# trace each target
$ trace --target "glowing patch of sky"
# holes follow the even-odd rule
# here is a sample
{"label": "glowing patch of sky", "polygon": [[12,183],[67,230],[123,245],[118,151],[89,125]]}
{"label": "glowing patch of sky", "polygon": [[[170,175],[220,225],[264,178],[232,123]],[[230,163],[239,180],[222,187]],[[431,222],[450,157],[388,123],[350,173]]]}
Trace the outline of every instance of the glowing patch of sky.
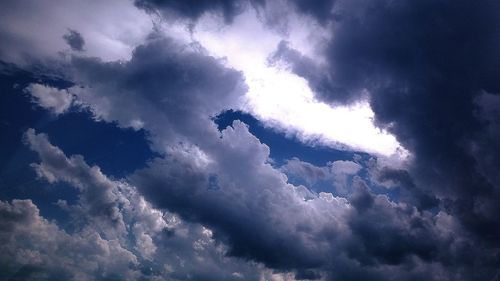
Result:
{"label": "glowing patch of sky", "polygon": [[[286,70],[269,66],[266,59],[276,48],[278,43],[283,39],[283,35],[266,28],[256,17],[252,9],[239,16],[232,25],[222,26],[210,17],[204,17],[196,26],[193,37],[197,40],[215,56],[226,57],[229,65],[244,72],[249,89],[244,103],[243,109],[255,115],[269,125],[287,133],[296,135],[302,141],[313,144],[318,143],[338,148],[349,148],[387,156],[395,154],[407,154],[394,137],[373,125],[373,111],[365,100],[351,106],[342,106],[332,107],[315,99],[314,95],[305,80]],[[321,28],[313,25],[305,18],[292,20],[289,24],[294,25],[293,31],[287,37],[293,47],[308,55],[313,55],[315,52],[307,47],[316,44],[306,44],[322,38],[311,36],[321,32]]]}

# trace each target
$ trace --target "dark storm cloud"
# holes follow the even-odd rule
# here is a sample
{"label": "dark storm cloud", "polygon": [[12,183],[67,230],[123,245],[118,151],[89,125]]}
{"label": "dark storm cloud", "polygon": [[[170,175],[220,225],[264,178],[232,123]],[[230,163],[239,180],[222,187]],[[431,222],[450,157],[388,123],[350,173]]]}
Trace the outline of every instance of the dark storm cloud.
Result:
{"label": "dark storm cloud", "polygon": [[288,2],[293,3],[296,7],[297,12],[300,13],[310,15],[316,18],[320,23],[324,24],[331,20],[335,18],[332,10],[334,6],[335,0],[316,0],[312,1],[308,0],[292,0]]}
{"label": "dark storm cloud", "polygon": [[[318,65],[282,43],[273,57],[288,60],[296,73],[307,79],[319,98],[332,103],[342,103],[355,101],[367,93],[378,124],[396,135],[398,141],[413,153],[415,157],[411,171],[418,185],[425,186],[424,190],[434,192],[436,196],[448,199],[446,206],[462,219],[468,229],[483,238],[488,238],[497,248],[500,241],[500,221],[493,214],[498,212],[499,187],[491,178],[491,173],[487,174],[478,170],[478,162],[485,162],[475,155],[478,151],[496,153],[498,146],[485,141],[485,123],[477,117],[477,97],[484,91],[494,94],[500,92],[500,51],[500,7],[497,1],[474,2],[470,1],[369,1],[343,2],[336,2],[335,12],[341,17],[332,30],[334,35],[324,53],[328,61],[327,65]],[[494,161],[488,161],[483,167],[499,165]]]}
{"label": "dark storm cloud", "polygon": [[[47,136],[29,129],[25,139],[41,160],[32,166],[42,180],[71,184],[79,191],[77,202],[58,201],[57,205],[77,219],[77,231],[69,234],[41,216],[36,206],[29,200],[0,201],[0,256],[1,266],[11,272],[24,263],[36,273],[62,272],[65,277],[134,279],[154,277],[178,280],[256,280],[260,269],[266,267],[295,274],[295,279],[360,280],[490,280],[498,275],[498,200],[497,149],[496,139],[500,131],[496,124],[498,83],[490,79],[496,75],[496,7],[488,3],[418,1],[299,1],[285,2],[301,13],[316,17],[322,23],[335,20],[333,40],[326,45],[327,64],[319,64],[282,43],[270,62],[289,61],[294,72],[307,79],[319,98],[332,103],[350,103],[364,96],[370,99],[378,124],[389,129],[413,153],[414,161],[409,171],[379,166],[374,181],[391,182],[403,189],[400,200],[391,200],[390,196],[376,193],[368,180],[360,178],[361,164],[339,160],[321,168],[293,158],[280,169],[273,167],[269,147],[249,132],[246,125],[238,121],[220,131],[211,119],[222,111],[238,107],[246,90],[242,73],[225,66],[223,61],[212,57],[198,44],[185,45],[155,34],[135,49],[130,60],[110,62],[83,56],[74,56],[67,65],[66,78],[76,84],[63,92],[71,95],[71,104],[89,109],[95,119],[113,123],[122,128],[145,129],[153,149],[162,154],[124,180],[114,180],[105,176],[98,167],[87,164],[82,156],[68,156],[50,143]],[[178,1],[135,1],[139,7],[168,16],[170,12],[195,21],[206,12],[220,13],[228,23],[240,12],[239,1]],[[345,198],[326,193],[315,194],[303,186],[290,184],[283,171],[314,181],[328,179],[348,186],[354,192]]]}
{"label": "dark storm cloud", "polygon": [[275,1],[271,0],[204,0],[200,1],[192,0],[187,1],[171,0],[134,0],[136,6],[151,13],[158,13],[167,19],[172,19],[176,17],[185,18],[195,21],[206,13],[212,13],[221,15],[227,24],[231,24],[235,17],[251,7],[256,9],[259,13],[263,13],[268,23],[275,24],[283,20],[275,17],[278,14],[280,18],[285,16],[290,5],[297,13],[314,17],[323,25],[328,23],[336,17],[333,11],[335,0],[317,0],[313,1],[303,0]]}
{"label": "dark storm cloud", "polygon": [[[73,76],[78,85],[85,86],[70,91],[78,101],[90,108],[97,118],[115,122],[124,127],[132,127],[140,123],[142,127],[150,132],[152,142],[157,150],[166,154],[164,158],[150,163],[150,167],[137,172],[132,178],[146,198],[156,205],[180,214],[184,219],[214,228],[216,238],[229,246],[227,254],[257,261],[274,268],[293,270],[299,268],[317,267],[326,261],[327,247],[319,249],[315,242],[324,240],[323,233],[336,233],[335,226],[325,222],[329,218],[343,225],[340,215],[348,208],[345,201],[340,199],[329,202],[325,199],[316,198],[303,207],[305,195],[312,198],[307,188],[288,185],[283,174],[268,164],[269,149],[251,134],[243,123],[236,122],[221,133],[211,118],[224,109],[238,106],[238,101],[245,89],[239,72],[224,67],[220,62],[189,46],[182,46],[170,39],[153,39],[150,43],[137,47],[130,62],[108,63],[89,58],[74,58],[73,63]],[[293,210],[302,214],[293,220],[286,215]],[[322,215],[316,219],[313,214],[318,212]]]}
{"label": "dark storm cloud", "polygon": [[[200,222],[213,228],[217,237],[230,246],[229,255],[253,259],[273,268],[287,269],[317,267],[325,262],[326,249],[318,249],[314,240],[323,240],[320,233],[328,228],[335,234],[335,226],[322,225],[323,217],[310,217],[315,210],[328,203],[318,198],[302,206],[303,199],[292,186],[287,186],[283,176],[265,163],[269,153],[267,147],[259,143],[255,137],[250,135],[242,123],[236,122],[233,129],[229,128],[223,131],[221,142],[213,146],[208,153],[214,164],[210,165],[207,170],[196,167],[194,163],[173,163],[169,161],[161,161],[154,163],[151,168],[138,172],[133,178],[133,182],[140,186],[146,197],[158,204],[180,214],[186,219]],[[219,187],[215,190],[209,188],[209,172],[216,173]],[[335,216],[333,212],[335,206],[329,206],[322,213],[327,217]],[[287,214],[293,210],[302,210],[293,221]],[[338,202],[339,215],[346,206]]]}
{"label": "dark storm cloud", "polygon": [[[270,149],[249,133],[247,127],[238,121],[221,133],[211,118],[224,109],[238,106],[238,101],[245,89],[240,73],[224,67],[219,61],[206,55],[196,47],[180,45],[170,39],[151,39],[153,41],[135,49],[131,60],[124,63],[108,63],[88,58],[75,58],[72,63],[74,80],[85,88],[71,92],[79,101],[88,106],[98,118],[108,121],[116,121],[122,127],[133,127],[138,123],[151,133],[151,139],[156,149],[166,154],[165,159],[158,159],[132,177],[139,189],[152,203],[180,214],[184,219],[206,225],[214,229],[216,238],[228,244],[229,255],[255,260],[273,268],[288,269],[317,267],[325,261],[326,249],[318,249],[313,240],[323,240],[320,233],[333,226],[313,221],[341,215],[332,213],[337,208],[341,210],[347,208],[344,201],[335,202],[324,212],[325,218],[311,218],[316,209],[328,203],[319,198],[307,206],[298,222],[286,219],[278,223],[292,208],[299,210],[304,199],[300,194],[309,192],[305,189],[287,185],[284,175],[267,164]],[[304,230],[294,234],[295,227]]]}
{"label": "dark storm cloud", "polygon": [[122,127],[145,128],[154,133],[157,140],[165,144],[173,140],[180,141],[187,136],[203,139],[203,134],[217,134],[210,118],[226,108],[235,107],[239,99],[246,89],[241,73],[222,65],[221,61],[207,55],[199,45],[182,45],[169,38],[156,38],[136,48],[130,61],[124,62],[103,62],[98,59],[85,57],[74,58],[72,62],[74,79],[84,88],[71,92],[85,104],[89,105],[96,117],[108,121],[117,121]]}
{"label": "dark storm cloud", "polygon": [[357,89],[353,92],[347,90],[336,82],[327,68],[323,65],[319,65],[311,59],[303,55],[299,52],[289,47],[288,43],[285,41],[281,41],[277,47],[277,50],[269,56],[268,60],[271,66],[283,61],[288,63],[291,71],[307,80],[310,86],[317,96],[330,102],[335,103],[348,103],[359,99],[363,93],[360,89]]}
{"label": "dark storm cloud", "polygon": [[[336,280],[357,280],[370,277],[376,280],[413,280],[421,278],[436,280],[441,276],[446,280],[466,280],[469,273],[479,270],[483,277],[491,276],[496,267],[494,261],[479,265],[456,259],[450,268],[447,261],[457,253],[471,255],[471,260],[479,260],[481,250],[471,250],[472,241],[465,239],[454,218],[442,212],[435,214],[424,210],[436,203],[432,196],[426,196],[405,172],[387,170],[379,180],[390,180],[404,186],[410,194],[399,203],[391,201],[387,196],[374,194],[362,179],[356,177],[353,196],[347,199],[324,193],[316,195],[302,186],[293,186],[287,182],[286,176],[269,164],[269,149],[250,133],[244,123],[238,122],[220,132],[210,118],[217,115],[220,111],[237,106],[245,90],[241,74],[222,65],[222,62],[210,57],[197,45],[181,45],[172,40],[152,36],[149,42],[136,48],[130,61],[115,63],[84,57],[73,58],[71,76],[79,87],[67,90],[83,105],[89,107],[97,119],[114,122],[121,126],[147,129],[156,150],[165,155],[149,163],[149,167],[138,171],[129,178],[143,195],[157,207],[167,209],[178,214],[185,220],[207,226],[214,231],[214,239],[227,245],[227,255],[262,263],[267,267],[296,273],[297,277],[312,278],[319,275]],[[357,164],[346,166],[348,161],[336,169],[347,169],[354,175],[359,169]],[[439,232],[448,227],[457,230],[458,234]],[[487,249],[488,245],[476,244],[476,249]],[[315,168],[302,162],[299,167]]]}
{"label": "dark storm cloud", "polygon": [[437,198],[434,197],[430,191],[425,191],[420,188],[416,186],[408,171],[400,169],[392,169],[384,166],[377,176],[379,181],[383,182],[390,181],[396,184],[401,186],[402,192],[400,200],[408,202],[412,205],[417,207],[418,209],[423,210],[435,207],[437,207],[439,202]]}
{"label": "dark storm cloud", "polygon": [[64,34],[63,38],[66,42],[71,48],[72,50],[77,51],[83,51],[84,49],[85,41],[83,37],[78,31],[70,29],[68,29],[68,33]]}
{"label": "dark storm cloud", "polygon": [[196,20],[201,17],[204,13],[209,12],[219,13],[223,16],[226,23],[231,23],[235,16],[241,13],[250,1],[238,0],[201,0],[203,1],[195,0],[182,1],[172,0],[135,0],[135,5],[149,12],[157,12],[164,15],[168,19],[172,17],[170,15],[178,14],[178,15],[192,20]]}
{"label": "dark storm cloud", "polygon": [[412,218],[411,213],[416,212],[410,207],[399,206],[395,208],[390,208],[390,202],[386,196],[375,196],[369,192],[369,188],[361,182],[355,183],[355,191],[352,196],[351,202],[356,209],[349,221],[354,236],[360,239],[353,239],[354,245],[348,250],[349,254],[363,264],[372,264],[378,262],[385,264],[401,264],[407,256],[413,254],[424,260],[430,260],[435,252],[439,241],[432,241],[433,235],[429,236],[433,227],[425,217],[416,216]]}

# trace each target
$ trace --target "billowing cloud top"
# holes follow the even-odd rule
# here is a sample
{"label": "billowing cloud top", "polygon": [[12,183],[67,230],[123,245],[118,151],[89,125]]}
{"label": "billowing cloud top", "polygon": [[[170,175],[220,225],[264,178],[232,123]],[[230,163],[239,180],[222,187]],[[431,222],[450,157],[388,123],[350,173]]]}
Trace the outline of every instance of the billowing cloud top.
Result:
{"label": "billowing cloud top", "polygon": [[500,176],[500,122],[500,5],[495,1],[368,1],[228,0],[178,1],[138,0],[134,1],[58,1],[54,2],[26,1],[0,4],[0,87],[3,91],[0,120],[3,141],[0,150],[0,280],[444,280],[500,280]]}

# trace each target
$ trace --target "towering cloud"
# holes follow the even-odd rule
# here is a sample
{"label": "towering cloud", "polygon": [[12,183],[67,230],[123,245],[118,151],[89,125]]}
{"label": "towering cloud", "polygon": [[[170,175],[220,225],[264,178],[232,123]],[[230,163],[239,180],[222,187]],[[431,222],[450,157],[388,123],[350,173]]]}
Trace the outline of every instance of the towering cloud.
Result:
{"label": "towering cloud", "polygon": [[[32,129],[22,127],[24,145],[32,151],[14,154],[13,158],[32,173],[33,180],[43,188],[62,189],[57,201],[44,203],[45,197],[23,193],[0,197],[0,278],[27,280],[348,280],[495,280],[499,278],[500,233],[499,204],[500,196],[499,95],[500,6],[495,1],[357,1],[165,1],[136,0],[120,10],[131,10],[153,21],[152,30],[128,40],[119,32],[120,42],[126,42],[131,54],[116,60],[91,51],[102,34],[84,24],[60,24],[56,38],[70,46],[48,46],[46,51],[21,44],[28,60],[22,61],[34,78],[5,88],[19,90],[29,106],[35,104],[51,113]],[[275,133],[268,144],[261,139],[274,125],[263,123],[260,133],[239,120],[231,120],[219,128],[214,120],[232,110],[248,110],[248,89],[260,84],[265,94],[288,90],[280,87],[265,89],[277,77],[292,77],[316,96],[309,99],[325,108],[361,103],[370,104],[376,126],[393,134],[408,153],[406,159],[396,159],[362,152],[330,150],[297,141],[299,148],[284,159],[271,159],[273,148],[294,141]],[[150,160],[122,178],[102,170],[94,161],[70,151],[73,140],[50,141],[43,123],[64,121],[68,129],[77,116],[112,124],[114,129],[143,134],[153,153]],[[246,25],[258,24],[275,37],[280,36],[275,51],[266,55],[268,65],[255,67],[252,56],[261,54],[232,46],[227,50],[248,52],[248,58],[232,64],[226,58],[214,57],[209,33],[197,34],[204,40],[197,42],[193,26],[206,24],[209,17],[224,21],[223,29],[233,25],[246,9],[255,9],[260,18],[244,17]],[[293,18],[313,20],[324,34],[307,55],[285,31],[296,27]],[[19,27],[18,31],[0,28],[1,49],[0,58],[16,63],[12,42],[40,42],[17,19],[0,19]],[[20,7],[36,5],[29,1],[24,4],[6,4],[4,8],[20,13]],[[270,78],[249,72],[272,69]],[[108,27],[120,26],[120,20],[110,16]],[[341,120],[347,128],[357,126],[353,120]],[[320,151],[336,159],[314,158]],[[7,70],[0,70],[2,76],[17,75]],[[285,29],[276,30],[279,22],[288,24]],[[50,14],[55,7],[46,6],[43,11]]]}
{"label": "towering cloud", "polygon": [[[500,221],[492,214],[497,212],[494,202],[500,187],[491,177],[477,166],[482,161],[473,147],[483,147],[494,153],[498,148],[492,145],[482,146],[492,129],[477,114],[483,111],[476,102],[485,91],[492,95],[500,90],[497,78],[500,74],[498,69],[500,40],[498,35],[500,9],[497,2],[443,1],[396,2],[388,1],[358,1],[354,3],[338,1],[334,9],[339,18],[332,28],[333,38],[324,49],[326,63],[319,64],[281,43],[273,57],[289,61],[294,72],[307,79],[319,98],[332,103],[352,102],[367,94],[379,125],[394,133],[402,144],[415,155],[410,173],[417,178],[418,187],[426,192],[431,192],[446,201],[446,207],[461,218],[469,230],[483,239],[493,240],[496,248]],[[398,178],[402,174],[384,173]]]}

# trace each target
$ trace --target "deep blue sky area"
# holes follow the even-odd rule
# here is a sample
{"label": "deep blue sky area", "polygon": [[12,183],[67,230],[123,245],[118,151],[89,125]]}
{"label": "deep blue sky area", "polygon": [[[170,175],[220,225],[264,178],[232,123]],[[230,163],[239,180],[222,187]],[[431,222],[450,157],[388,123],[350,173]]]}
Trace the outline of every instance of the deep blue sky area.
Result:
{"label": "deep blue sky area", "polygon": [[157,155],[150,150],[144,130],[137,131],[119,128],[114,124],[103,122],[96,122],[88,111],[75,109],[70,112],[60,116],[55,116],[47,111],[31,102],[29,95],[22,90],[31,83],[40,83],[57,87],[68,87],[70,83],[55,80],[45,77],[35,77],[29,73],[10,66],[8,71],[0,72],[0,185],[0,199],[5,200],[30,198],[38,205],[42,212],[50,217],[57,217],[62,214],[54,204],[59,198],[73,202],[76,197],[75,189],[63,183],[51,185],[42,180],[37,180],[34,170],[30,167],[30,163],[38,163],[37,155],[33,152],[22,141],[24,132],[29,128],[33,128],[39,133],[47,133],[52,144],[62,149],[67,156],[81,153],[89,165],[98,165],[106,176],[119,179],[139,168],[145,167],[147,160],[151,159]]}

